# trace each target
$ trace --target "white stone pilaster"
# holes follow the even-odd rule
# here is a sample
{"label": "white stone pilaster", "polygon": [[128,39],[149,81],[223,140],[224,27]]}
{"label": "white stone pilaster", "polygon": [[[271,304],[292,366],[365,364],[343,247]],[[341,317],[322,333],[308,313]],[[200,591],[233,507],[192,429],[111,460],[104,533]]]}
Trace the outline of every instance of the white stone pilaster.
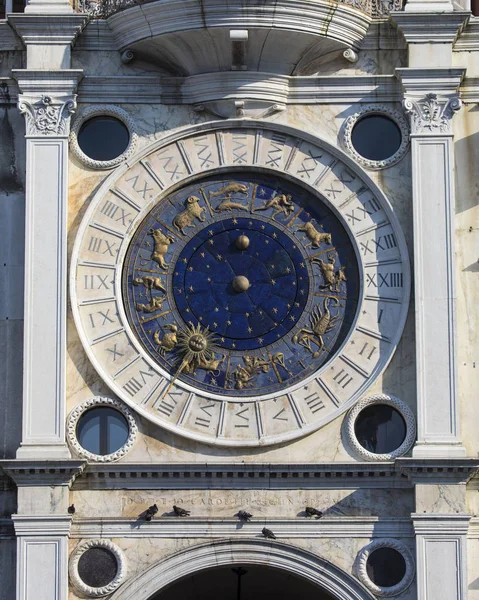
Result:
{"label": "white stone pilaster", "polygon": [[407,0],[404,10],[406,12],[450,12],[454,11],[454,7],[452,3],[448,0]]}
{"label": "white stone pilaster", "polygon": [[455,284],[454,265],[454,219],[455,207],[453,139],[452,120],[454,113],[462,107],[457,92],[464,73],[464,69],[398,69],[405,93],[404,109],[410,114],[413,191],[412,205],[414,228],[414,260],[415,282],[418,439],[413,455],[417,457],[460,457],[466,454],[460,440],[459,415],[456,381]]}
{"label": "white stone pilaster", "polygon": [[36,515],[32,516],[18,515],[12,515],[17,537],[17,567],[16,600],[68,600],[68,540],[71,522],[71,515]]}
{"label": "white stone pilaster", "polygon": [[65,414],[66,394],[65,371],[67,286],[67,271],[68,139],[70,117],[76,106],[76,87],[83,74],[77,70],[48,71],[15,71],[20,91],[19,108],[26,118],[27,169],[26,180],[25,275],[24,385],[23,392],[23,428],[21,445],[16,456],[23,459],[66,458],[70,456],[65,440]]}
{"label": "white stone pilaster", "polygon": [[467,537],[470,515],[460,514],[412,514],[416,540],[417,600],[437,600],[443,598],[449,600],[467,600],[467,554],[466,549]]}

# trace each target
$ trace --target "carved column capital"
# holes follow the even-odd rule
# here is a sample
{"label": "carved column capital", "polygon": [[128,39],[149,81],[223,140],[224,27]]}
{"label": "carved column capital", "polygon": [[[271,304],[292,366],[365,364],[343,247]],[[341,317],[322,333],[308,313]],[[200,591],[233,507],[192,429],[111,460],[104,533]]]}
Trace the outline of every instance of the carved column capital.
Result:
{"label": "carved column capital", "polygon": [[52,136],[56,137],[69,135],[70,125],[70,118],[76,109],[76,94],[68,98],[60,98],[42,94],[38,100],[20,95],[18,103],[18,107],[21,113],[25,114],[26,124],[26,136]]}
{"label": "carved column capital", "polygon": [[403,103],[405,111],[410,116],[411,130],[411,134],[430,134],[435,133],[448,134],[452,134],[452,118],[456,112],[461,109],[462,103],[458,95],[446,99],[440,98],[436,93],[428,93],[422,98],[418,100],[411,98],[406,98]]}
{"label": "carved column capital", "polygon": [[43,71],[33,70],[15,70],[14,74],[18,82],[19,90],[18,108],[25,117],[26,121],[26,137],[68,137],[70,129],[70,119],[76,108],[76,92],[78,84],[82,77],[82,72],[77,70],[51,71],[46,75]]}

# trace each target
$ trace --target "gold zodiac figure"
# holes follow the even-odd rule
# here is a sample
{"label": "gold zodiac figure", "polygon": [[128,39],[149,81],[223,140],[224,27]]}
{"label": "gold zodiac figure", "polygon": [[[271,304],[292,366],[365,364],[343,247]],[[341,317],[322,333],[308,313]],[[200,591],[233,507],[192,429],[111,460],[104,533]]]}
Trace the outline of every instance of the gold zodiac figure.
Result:
{"label": "gold zodiac figure", "polygon": [[168,352],[172,351],[175,347],[178,341],[177,336],[178,327],[174,324],[165,325],[164,329],[168,329],[172,332],[166,333],[160,339],[160,334],[161,330],[159,328],[154,334],[154,342],[160,347],[158,351],[160,355],[164,356]]}
{"label": "gold zodiac figure", "polygon": [[204,329],[199,324],[197,327],[191,326],[185,331],[180,331],[178,335],[178,341],[180,352],[182,356],[182,362],[178,372],[183,372],[187,374],[192,374],[198,369],[214,372],[219,376],[219,367],[224,361],[226,357],[224,353],[221,359],[215,358],[215,336],[208,328]]}
{"label": "gold zodiac figure", "polygon": [[248,187],[243,184],[232,182],[214,192],[209,191],[209,199],[225,195],[231,196],[232,194],[239,193],[246,195],[248,192]]}
{"label": "gold zodiac figure", "polygon": [[269,200],[265,201],[264,207],[256,208],[252,211],[265,211],[273,208],[272,220],[275,220],[275,216],[281,213],[286,217],[287,217],[294,212],[294,204],[291,200],[293,196],[281,194]]}
{"label": "gold zodiac figure", "polygon": [[200,199],[193,195],[188,197],[185,203],[185,209],[179,213],[173,220],[174,227],[183,235],[187,235],[185,229],[192,226],[195,219],[201,222],[204,222],[206,218],[203,214],[206,210],[206,208],[199,205]]}
{"label": "gold zodiac figure", "polygon": [[[336,315],[332,316],[329,310],[329,300],[335,300],[336,306],[339,305],[339,300],[333,296],[328,296],[324,299],[323,306],[323,313],[318,305],[315,306],[310,317],[310,321],[311,329],[303,328],[293,336],[292,341],[306,348],[312,354],[313,358],[317,358],[321,353],[325,346],[323,336],[331,331],[335,326],[340,316]],[[317,346],[317,350],[313,352],[311,342]]]}
{"label": "gold zodiac figure", "polygon": [[162,269],[167,270],[169,265],[165,262],[165,257],[167,253],[169,245],[174,242],[174,238],[173,238],[162,233],[161,229],[155,229],[157,230],[149,229],[149,235],[153,236],[154,244],[154,248],[153,252],[151,256],[151,260],[157,262]]}
{"label": "gold zodiac figure", "polygon": [[336,258],[334,254],[330,254],[328,257],[328,263],[314,257],[310,258],[310,263],[319,265],[324,280],[324,284],[319,287],[325,289],[326,288],[332,291],[339,292],[342,283],[348,281],[345,272],[346,267],[342,266],[339,270],[335,270],[335,262]]}
{"label": "gold zodiac figure", "polygon": [[[253,386],[253,381],[260,372],[268,373],[270,369],[270,362],[259,357],[247,356],[243,357],[244,366],[238,364],[235,370],[231,374],[235,382],[235,389],[241,389]],[[277,353],[272,357],[271,361],[284,367],[284,357],[283,353]]]}
{"label": "gold zodiac figure", "polygon": [[158,290],[166,294],[166,289],[163,285],[161,278],[150,276],[145,276],[133,279],[133,285],[137,286],[142,285],[148,290]]}
{"label": "gold zodiac figure", "polygon": [[314,248],[319,248],[322,243],[328,244],[332,244],[332,237],[330,233],[324,233],[317,230],[311,221],[305,223],[301,226],[296,229],[297,232],[304,232],[310,241],[310,245]]}
{"label": "gold zodiac figure", "polygon": [[163,303],[166,299],[164,295],[160,297],[153,297],[148,304],[144,304],[136,303],[136,310],[148,313],[152,313],[157,310],[161,310]]}

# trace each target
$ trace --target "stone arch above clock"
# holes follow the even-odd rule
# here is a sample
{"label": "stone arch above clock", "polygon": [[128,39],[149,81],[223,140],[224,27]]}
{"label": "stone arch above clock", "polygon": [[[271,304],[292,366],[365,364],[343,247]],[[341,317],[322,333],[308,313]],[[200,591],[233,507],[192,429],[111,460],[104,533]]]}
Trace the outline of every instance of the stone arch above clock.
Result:
{"label": "stone arch above clock", "polygon": [[[409,304],[410,273],[404,236],[386,197],[358,165],[330,144],[294,128],[255,121],[214,122],[182,130],[158,141],[106,179],[86,213],[77,236],[71,265],[71,292],[74,317],[84,348],[98,373],[110,388],[136,411],[161,426],[198,441],[225,446],[249,446],[273,444],[310,434],[348,409],[359,398],[386,367],[401,337]],[[257,347],[235,355],[220,334],[213,333],[217,320],[208,321],[210,341],[216,348],[207,347],[207,355],[196,354],[197,346],[187,346],[197,330],[205,337],[208,331],[200,321],[186,322],[185,314],[178,309],[173,294],[176,261],[195,260],[202,236],[234,236],[223,242],[233,248],[241,234],[266,241],[267,232],[282,248],[291,247],[283,258],[293,269],[303,261],[308,274],[308,299],[295,316],[285,308],[285,317],[298,319],[297,327],[288,329],[288,348],[302,358],[323,357],[313,369],[304,368],[304,376],[287,378],[289,355],[277,346]],[[318,320],[329,310],[331,316],[340,316],[340,301],[346,306],[348,296],[356,299],[348,327],[334,339],[318,337]],[[223,390],[211,386],[211,364],[224,354]],[[262,392],[249,382],[266,370],[275,378],[275,387]],[[327,231],[320,222],[328,214],[335,223],[335,239],[314,237]],[[188,208],[188,201],[199,208],[183,228],[177,217]],[[281,213],[281,206],[268,208],[268,200],[283,196],[293,204]],[[143,260],[143,273],[137,273],[130,257],[137,242],[136,259]],[[227,285],[245,286],[238,271]],[[166,243],[157,245],[151,234],[158,229]],[[341,272],[347,273],[350,268],[350,283],[340,282]],[[155,259],[147,266],[144,252],[155,253]],[[259,212],[256,192],[265,189]],[[320,216],[307,211],[308,206],[321,207]],[[176,321],[163,320],[166,311],[174,313]],[[238,186],[226,193],[220,190],[230,184]],[[139,290],[145,293],[143,303],[137,296]],[[159,214],[166,205],[170,216]],[[152,323],[149,335],[143,324]],[[166,332],[172,334],[161,347]],[[303,231],[310,221],[314,229]],[[235,206],[221,204],[229,199]]]}

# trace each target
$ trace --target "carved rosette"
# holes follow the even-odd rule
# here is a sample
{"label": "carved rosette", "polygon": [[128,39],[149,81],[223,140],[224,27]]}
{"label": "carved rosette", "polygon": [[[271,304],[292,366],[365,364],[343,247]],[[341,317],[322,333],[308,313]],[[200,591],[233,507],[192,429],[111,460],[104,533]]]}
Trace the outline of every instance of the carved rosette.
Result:
{"label": "carved rosette", "polygon": [[462,103],[460,99],[457,95],[449,98],[440,98],[436,93],[429,93],[419,100],[408,98],[405,99],[403,104],[406,112],[410,116],[411,130],[411,134],[452,134],[452,118],[456,112],[461,109]]}
{"label": "carved rosette", "polygon": [[70,121],[71,115],[76,111],[76,95],[64,97],[56,97],[48,95],[42,95],[38,100],[29,96],[20,96],[18,105],[20,112],[25,115],[26,123],[26,136],[42,137],[46,136],[53,137],[65,137],[69,135],[70,127]]}

